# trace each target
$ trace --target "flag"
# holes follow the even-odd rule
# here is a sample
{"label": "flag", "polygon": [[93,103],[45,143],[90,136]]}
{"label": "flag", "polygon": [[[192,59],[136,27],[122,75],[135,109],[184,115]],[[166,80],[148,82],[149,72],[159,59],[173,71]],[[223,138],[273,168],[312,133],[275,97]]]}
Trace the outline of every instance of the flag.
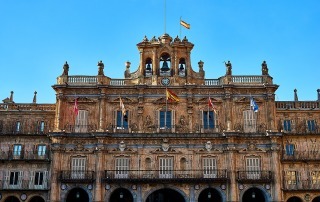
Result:
{"label": "flag", "polygon": [[212,102],[210,96],[208,102],[209,107],[211,107],[214,112],[217,113],[217,111],[215,110],[217,110],[214,106]]}
{"label": "flag", "polygon": [[190,24],[189,24],[182,20],[180,20],[180,25],[181,25],[186,28],[189,29],[190,29]]}
{"label": "flag", "polygon": [[76,98],[75,101],[73,109],[74,114],[77,116],[79,111],[78,104],[78,98]]}
{"label": "flag", "polygon": [[122,112],[122,115],[125,116],[126,114],[126,110],[123,102],[120,96],[120,108]]}
{"label": "flag", "polygon": [[258,112],[258,106],[252,97],[250,99],[250,105],[251,109],[255,112]]}
{"label": "flag", "polygon": [[170,101],[174,101],[179,102],[179,97],[174,93],[168,89],[166,89],[166,99]]}

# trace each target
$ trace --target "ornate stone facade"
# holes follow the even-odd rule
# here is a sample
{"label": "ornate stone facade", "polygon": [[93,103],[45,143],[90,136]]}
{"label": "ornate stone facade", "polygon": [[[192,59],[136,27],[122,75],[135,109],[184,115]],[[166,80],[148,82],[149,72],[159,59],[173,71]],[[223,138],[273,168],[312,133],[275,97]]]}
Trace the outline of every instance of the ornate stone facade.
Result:
{"label": "ornate stone facade", "polygon": [[[319,139],[320,101],[275,101],[275,95],[278,85],[274,84],[265,61],[261,64],[262,71],[261,75],[236,76],[232,74],[230,60],[226,65],[226,74],[216,79],[205,79],[204,62],[198,62],[198,72],[192,68],[190,54],[194,45],[186,39],[171,38],[167,33],[157,38],[145,38],[137,46],[140,53],[140,63],[137,71],[131,72],[130,62],[126,62],[124,79],[112,79],[108,77],[108,66],[99,61],[97,76],[70,76],[67,71],[73,67],[66,62],[63,67],[63,72],[53,87],[56,93],[56,103],[49,105],[37,104],[35,98],[32,104],[18,104],[13,102],[13,94],[0,105],[0,196],[3,201],[25,201],[29,202],[42,201],[93,201],[97,202],[116,201],[148,202],[159,201],[193,202],[212,201],[229,202],[270,201],[318,201],[320,197]],[[179,101],[168,101],[168,95],[178,97]],[[253,106],[258,107],[257,112],[253,112]]]}

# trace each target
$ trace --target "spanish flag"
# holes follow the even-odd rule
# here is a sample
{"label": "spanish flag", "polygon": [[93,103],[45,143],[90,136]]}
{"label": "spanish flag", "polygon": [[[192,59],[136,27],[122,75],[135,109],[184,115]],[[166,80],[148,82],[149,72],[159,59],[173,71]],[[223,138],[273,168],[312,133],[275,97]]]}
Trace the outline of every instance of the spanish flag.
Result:
{"label": "spanish flag", "polygon": [[122,115],[125,116],[126,114],[126,110],[123,102],[120,96],[120,108],[122,112]]}
{"label": "spanish flag", "polygon": [[179,102],[179,97],[174,93],[168,89],[166,89],[166,98],[168,101],[172,101]]}
{"label": "spanish flag", "polygon": [[190,29],[190,24],[189,24],[182,20],[180,20],[180,25],[181,25],[186,28],[189,29]]}

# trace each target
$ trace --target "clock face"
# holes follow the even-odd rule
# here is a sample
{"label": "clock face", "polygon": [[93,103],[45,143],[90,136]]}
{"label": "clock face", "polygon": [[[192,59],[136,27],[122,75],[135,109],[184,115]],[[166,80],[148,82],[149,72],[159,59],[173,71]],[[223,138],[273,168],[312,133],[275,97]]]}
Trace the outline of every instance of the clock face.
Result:
{"label": "clock face", "polygon": [[163,78],[161,81],[162,85],[168,86],[170,83],[170,79],[168,78]]}

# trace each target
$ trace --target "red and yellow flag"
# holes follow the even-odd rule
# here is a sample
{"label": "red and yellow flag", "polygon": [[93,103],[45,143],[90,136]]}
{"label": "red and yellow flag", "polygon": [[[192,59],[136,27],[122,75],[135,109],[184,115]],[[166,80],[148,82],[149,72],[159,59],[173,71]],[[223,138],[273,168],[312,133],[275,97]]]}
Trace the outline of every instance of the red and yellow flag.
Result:
{"label": "red and yellow flag", "polygon": [[214,112],[217,113],[217,109],[216,108],[213,104],[211,98],[209,97],[208,103],[209,107],[211,107]]}
{"label": "red and yellow flag", "polygon": [[168,89],[166,89],[166,98],[168,101],[172,101],[179,102],[179,97],[174,93]]}

